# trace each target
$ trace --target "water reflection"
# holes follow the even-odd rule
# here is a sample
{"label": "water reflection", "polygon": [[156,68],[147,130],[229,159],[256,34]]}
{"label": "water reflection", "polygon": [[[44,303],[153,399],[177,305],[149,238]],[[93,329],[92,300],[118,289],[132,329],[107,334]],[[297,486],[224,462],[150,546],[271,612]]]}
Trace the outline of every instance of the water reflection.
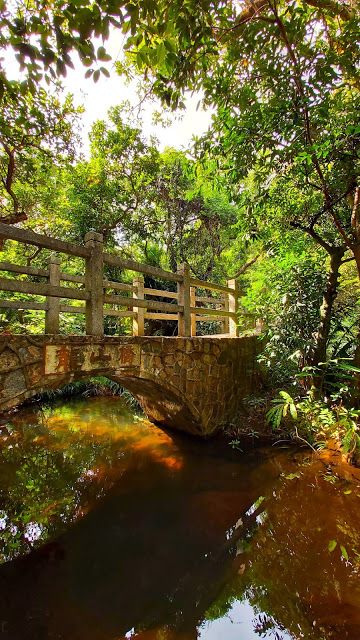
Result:
{"label": "water reflection", "polygon": [[149,423],[132,412],[125,403],[111,398],[75,402],[41,410],[30,408],[15,416],[5,427],[5,434],[1,440],[0,467],[0,561],[4,562],[30,550],[57,534],[91,509],[94,502],[102,497],[122,474],[131,453],[137,449],[157,458],[162,464],[172,467],[181,465],[181,458],[170,454],[175,449],[169,436],[157,429],[149,429]]}
{"label": "water reflection", "polygon": [[0,639],[117,640],[128,638],[142,640],[252,640],[259,638],[278,640],[357,640],[360,636],[360,599],[359,566],[360,555],[359,488],[329,474],[323,463],[305,454],[268,450],[240,454],[217,443],[199,443],[189,438],[166,434],[133,414],[118,400],[106,398],[69,403],[41,413],[19,414],[8,427],[2,449],[0,533],[4,565],[0,568]]}

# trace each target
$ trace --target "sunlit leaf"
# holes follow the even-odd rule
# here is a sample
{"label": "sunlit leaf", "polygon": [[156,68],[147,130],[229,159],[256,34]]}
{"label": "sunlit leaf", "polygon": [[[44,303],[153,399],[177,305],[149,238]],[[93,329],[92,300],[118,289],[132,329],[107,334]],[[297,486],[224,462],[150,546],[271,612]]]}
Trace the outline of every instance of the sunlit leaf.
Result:
{"label": "sunlit leaf", "polygon": [[349,560],[348,553],[346,549],[343,545],[340,545],[341,554],[343,558],[347,561]]}

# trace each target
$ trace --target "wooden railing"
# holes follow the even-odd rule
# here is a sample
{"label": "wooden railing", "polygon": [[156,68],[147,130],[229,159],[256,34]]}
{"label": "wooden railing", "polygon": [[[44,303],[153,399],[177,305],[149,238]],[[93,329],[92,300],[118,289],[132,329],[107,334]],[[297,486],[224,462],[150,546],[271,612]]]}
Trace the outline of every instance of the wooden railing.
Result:
{"label": "wooden railing", "polygon": [[[145,319],[177,321],[179,336],[196,336],[196,324],[200,322],[221,321],[223,335],[238,336],[237,314],[238,308],[238,292],[236,280],[229,280],[226,286],[191,278],[188,264],[183,264],[177,273],[171,272],[106,253],[104,249],[102,235],[94,232],[86,233],[84,247],[35,233],[31,231],[0,223],[0,240],[7,239],[49,250],[56,253],[49,256],[47,269],[4,262],[0,262],[0,271],[43,278],[43,282],[26,281],[13,278],[0,277],[0,292],[10,292],[45,297],[45,303],[30,299],[16,300],[0,299],[0,307],[21,310],[25,309],[45,311],[45,333],[58,335],[60,314],[84,314],[86,319],[86,335],[104,336],[104,317],[132,318],[133,335],[144,335]],[[60,258],[56,254],[64,254],[85,260],[84,275],[72,275],[62,270]],[[103,274],[105,265],[140,274],[130,284],[106,279]],[[144,286],[144,274],[168,283],[176,283],[176,291],[148,288]],[[82,305],[64,304],[65,300],[82,301]],[[199,289],[210,294],[198,294]],[[170,301],[165,301],[151,298],[161,298]],[[63,282],[72,284],[64,287]],[[212,296],[210,292],[215,292],[216,297]]]}

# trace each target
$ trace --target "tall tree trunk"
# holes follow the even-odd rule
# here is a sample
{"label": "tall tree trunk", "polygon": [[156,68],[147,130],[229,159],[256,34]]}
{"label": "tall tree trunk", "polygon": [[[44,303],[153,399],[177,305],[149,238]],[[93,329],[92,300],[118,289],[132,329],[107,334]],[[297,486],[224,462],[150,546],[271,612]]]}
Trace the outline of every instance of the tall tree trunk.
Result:
{"label": "tall tree trunk", "polygon": [[355,247],[353,251],[356,265],[358,273],[359,281],[360,279],[360,246],[359,248]]}
{"label": "tall tree trunk", "polygon": [[[356,407],[356,408],[360,408],[360,374],[356,372],[355,377],[355,381],[354,388],[352,392],[352,399]],[[357,343],[354,356],[354,365],[360,369],[360,328],[357,337]]]}
{"label": "tall tree trunk", "polygon": [[[328,340],[330,331],[333,307],[338,291],[338,287],[339,271],[345,250],[342,246],[337,248],[333,248],[330,254],[330,267],[327,280],[326,288],[323,294],[323,298],[320,310],[320,321],[318,330],[315,337],[315,343],[311,359],[311,366],[318,367],[319,363],[326,361]],[[315,376],[312,381],[312,385],[319,390],[323,381],[321,376]]]}
{"label": "tall tree trunk", "polygon": [[[356,374],[356,380],[355,389],[353,393],[353,399],[357,408],[359,408],[360,404],[360,374]],[[354,359],[354,365],[360,369],[360,325],[357,336],[357,342],[355,350]],[[358,272],[359,278],[360,280],[360,246],[354,247],[354,252],[355,260]]]}
{"label": "tall tree trunk", "polygon": [[[359,281],[360,279],[360,186],[356,185],[353,191],[348,193],[347,199],[351,209],[351,242],[347,244],[348,248],[352,251],[355,261],[358,273]],[[356,383],[352,396],[354,401],[359,408],[360,404],[360,374],[356,374]],[[359,327],[354,356],[354,364],[356,367],[360,367],[360,325]]]}

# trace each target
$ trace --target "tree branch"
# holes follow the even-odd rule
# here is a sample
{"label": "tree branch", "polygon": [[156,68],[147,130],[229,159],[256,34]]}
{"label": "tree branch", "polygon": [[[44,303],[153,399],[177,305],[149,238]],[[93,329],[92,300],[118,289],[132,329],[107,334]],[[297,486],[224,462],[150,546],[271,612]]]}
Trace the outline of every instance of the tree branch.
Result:
{"label": "tree branch", "polygon": [[15,224],[22,221],[27,220],[27,214],[22,210],[20,210],[20,205],[16,195],[12,188],[15,170],[15,152],[2,140],[2,145],[8,158],[8,162],[6,174],[6,177],[1,179],[3,186],[13,202],[13,212],[7,215],[0,217],[0,222],[7,224]]}
{"label": "tree branch", "polygon": [[259,254],[244,264],[235,274],[231,276],[231,279],[236,279],[238,278],[244,273],[259,259],[261,254]]}
{"label": "tree branch", "polygon": [[331,256],[334,252],[335,247],[334,247],[326,242],[311,226],[307,227],[297,222],[293,221],[290,222],[290,226],[296,229],[300,229],[309,235],[321,246],[322,246]]}
{"label": "tree branch", "polygon": [[360,241],[360,187],[356,185],[353,201],[351,216],[351,223],[352,233],[356,241]]}

